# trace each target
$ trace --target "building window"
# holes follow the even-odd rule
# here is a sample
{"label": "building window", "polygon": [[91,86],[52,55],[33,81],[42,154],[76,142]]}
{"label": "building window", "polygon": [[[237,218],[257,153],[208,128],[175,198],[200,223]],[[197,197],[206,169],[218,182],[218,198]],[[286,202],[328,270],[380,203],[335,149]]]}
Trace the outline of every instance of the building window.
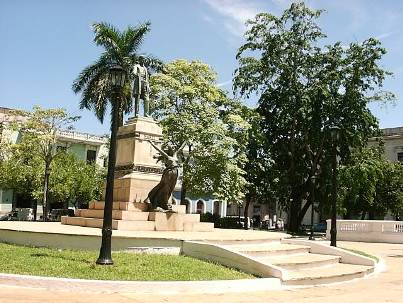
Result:
{"label": "building window", "polygon": [[220,202],[218,201],[214,201],[213,215],[214,214],[215,214],[219,215],[220,213]]}
{"label": "building window", "polygon": [[184,205],[186,206],[186,212],[187,214],[191,212],[190,206],[190,202],[187,200],[185,200],[183,204]]}
{"label": "building window", "polygon": [[398,154],[397,152],[397,159],[398,161],[403,163],[403,152],[399,152]]}
{"label": "building window", "polygon": [[56,152],[66,152],[67,151],[67,147],[65,146],[57,146],[56,150],[58,151]]}
{"label": "building window", "polygon": [[253,208],[253,213],[256,214],[260,214],[261,209],[260,206],[261,205],[254,205]]}
{"label": "building window", "polygon": [[96,151],[94,150],[87,150],[87,158],[86,156],[87,163],[95,163],[96,157]]}
{"label": "building window", "polygon": [[196,211],[199,215],[200,214],[204,213],[204,205],[203,201],[199,200],[196,205]]}

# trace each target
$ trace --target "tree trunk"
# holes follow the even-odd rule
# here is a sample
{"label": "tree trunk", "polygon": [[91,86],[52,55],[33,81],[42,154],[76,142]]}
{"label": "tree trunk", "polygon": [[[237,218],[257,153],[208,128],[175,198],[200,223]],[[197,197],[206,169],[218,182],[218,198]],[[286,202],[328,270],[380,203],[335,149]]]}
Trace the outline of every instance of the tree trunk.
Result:
{"label": "tree trunk", "polygon": [[300,226],[303,219],[304,218],[307,211],[312,204],[311,196],[305,203],[303,207],[301,208],[298,218],[298,225]]}
{"label": "tree trunk", "polygon": [[119,127],[123,125],[124,121],[124,115],[123,110],[119,110],[118,126]]}
{"label": "tree trunk", "polygon": [[361,220],[364,220],[366,215],[366,211],[363,211],[361,215]]}
{"label": "tree trunk", "polygon": [[244,217],[244,229],[248,229],[249,221],[248,212],[250,204],[252,200],[252,195],[248,194],[245,196],[245,200]]}
{"label": "tree trunk", "polygon": [[117,138],[117,134],[119,122],[119,111],[118,100],[115,100],[115,103],[112,104],[112,113],[111,134],[109,154],[106,189],[104,209],[104,213],[102,233],[102,242],[99,257],[96,264],[109,265],[113,264],[111,253],[112,222],[113,197],[114,179],[115,166],[116,162]]}
{"label": "tree trunk", "polygon": [[186,188],[186,184],[184,179],[182,175],[182,182],[181,193],[181,197],[180,204],[182,205],[186,205],[186,200],[185,202],[187,190]]}
{"label": "tree trunk", "polygon": [[45,172],[44,177],[43,196],[43,221],[48,221],[48,213],[49,209],[48,202],[48,187],[50,171],[50,161],[45,161]]}
{"label": "tree trunk", "polygon": [[34,219],[32,220],[36,221],[37,217],[37,212],[38,202],[35,198],[33,201],[32,199],[32,203],[31,205],[33,209],[33,217]]}
{"label": "tree trunk", "polygon": [[301,209],[302,204],[302,200],[300,196],[296,193],[294,192],[293,194],[293,198],[291,202],[289,215],[288,222],[288,229],[290,232],[297,233],[300,229],[300,225],[301,221],[299,221],[299,216]]}
{"label": "tree trunk", "polygon": [[[185,160],[182,166],[182,182],[181,193],[181,197],[180,204],[182,205],[186,205],[186,200],[185,202],[187,192],[187,188],[185,179],[185,175],[186,165],[190,158],[191,149],[191,145],[189,145],[189,154]],[[191,212],[191,210],[188,211]],[[190,204],[189,207],[191,206]]]}

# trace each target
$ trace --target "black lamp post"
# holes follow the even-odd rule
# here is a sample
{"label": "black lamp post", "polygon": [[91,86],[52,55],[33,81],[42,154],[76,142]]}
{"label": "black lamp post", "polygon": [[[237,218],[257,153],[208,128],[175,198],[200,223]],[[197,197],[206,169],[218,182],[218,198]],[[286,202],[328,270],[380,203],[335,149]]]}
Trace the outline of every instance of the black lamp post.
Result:
{"label": "black lamp post", "polygon": [[339,127],[335,126],[330,129],[331,133],[332,141],[332,184],[332,200],[331,223],[331,228],[330,232],[331,240],[331,246],[337,247],[336,241],[337,237],[337,144],[339,137]]}
{"label": "black lamp post", "polygon": [[310,233],[309,240],[315,240],[314,235],[314,213],[315,195],[315,185],[316,177],[315,175],[311,177],[311,184],[312,182],[311,189],[311,228]]}
{"label": "black lamp post", "polygon": [[239,227],[242,227],[241,218],[241,214],[242,204],[238,204],[238,223]]}
{"label": "black lamp post", "polygon": [[111,135],[109,154],[107,178],[104,208],[103,224],[102,231],[102,242],[99,256],[96,263],[102,265],[112,265],[113,263],[111,252],[112,222],[113,196],[114,180],[114,173],[116,161],[116,148],[117,134],[119,122],[120,96],[120,92],[124,85],[125,81],[125,73],[121,66],[115,65],[109,69],[109,80],[115,92],[114,100],[112,100],[112,112]]}

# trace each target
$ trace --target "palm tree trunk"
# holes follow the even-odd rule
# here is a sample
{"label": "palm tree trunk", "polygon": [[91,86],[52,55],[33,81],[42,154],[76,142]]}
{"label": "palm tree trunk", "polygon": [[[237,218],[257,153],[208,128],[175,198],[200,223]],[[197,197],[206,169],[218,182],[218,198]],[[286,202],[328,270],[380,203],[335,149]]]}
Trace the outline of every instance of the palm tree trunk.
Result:
{"label": "palm tree trunk", "polygon": [[119,108],[118,104],[116,104],[118,100],[113,100],[116,102],[112,104],[112,113],[111,134],[111,138],[110,143],[108,167],[106,189],[104,211],[104,215],[102,233],[102,242],[99,257],[96,263],[105,265],[108,264],[113,264],[111,253],[112,222],[113,197],[114,179],[114,173],[116,161],[117,139],[117,134],[119,122]]}

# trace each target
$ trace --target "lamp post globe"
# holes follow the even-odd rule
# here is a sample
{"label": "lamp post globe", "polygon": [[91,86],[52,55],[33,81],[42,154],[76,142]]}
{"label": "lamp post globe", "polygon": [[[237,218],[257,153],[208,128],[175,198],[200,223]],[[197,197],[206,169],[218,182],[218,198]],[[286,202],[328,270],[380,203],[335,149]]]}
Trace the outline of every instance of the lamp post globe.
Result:
{"label": "lamp post globe", "polygon": [[122,88],[124,86],[125,82],[126,75],[123,69],[120,65],[114,65],[110,67],[109,72],[109,79],[112,86],[113,87],[116,89]]}
{"label": "lamp post globe", "polygon": [[111,136],[109,152],[108,158],[109,158],[106,184],[105,197],[103,221],[102,234],[102,242],[99,256],[96,263],[100,265],[113,265],[111,253],[112,223],[113,198],[114,178],[114,173],[116,161],[116,150],[118,125],[120,105],[119,102],[119,95],[125,83],[126,75],[122,67],[118,65],[114,65],[109,70],[109,82],[112,87],[113,91],[112,110]]}

